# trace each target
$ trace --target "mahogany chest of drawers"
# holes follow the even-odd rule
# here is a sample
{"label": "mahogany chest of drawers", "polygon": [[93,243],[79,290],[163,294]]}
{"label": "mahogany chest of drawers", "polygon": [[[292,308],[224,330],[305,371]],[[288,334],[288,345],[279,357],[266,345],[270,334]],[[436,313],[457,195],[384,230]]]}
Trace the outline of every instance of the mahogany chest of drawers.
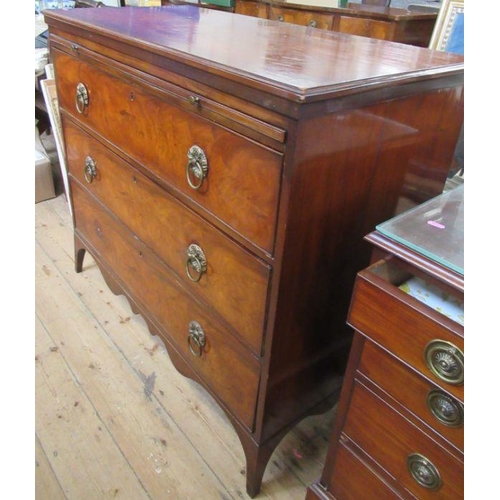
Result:
{"label": "mahogany chest of drawers", "polygon": [[[380,226],[378,231],[366,237],[376,248],[375,255],[382,258],[358,274],[347,322],[356,330],[336,421],[321,481],[308,488],[307,499],[375,499],[388,498],[455,499],[464,497],[464,344],[463,207],[463,186],[444,194]],[[409,238],[398,237],[400,227]]]}
{"label": "mahogany chest of drawers", "polygon": [[113,291],[127,296],[134,310],[143,315],[152,333],[162,338],[177,369],[203,386],[228,415],[242,443],[247,461],[247,490],[253,497],[259,490],[266,463],[282,437],[303,417],[329,409],[338,399],[352,336],[344,324],[355,274],[369,262],[369,247],[361,238],[372,226],[400,211],[402,207],[438,195],[446,178],[463,118],[463,58],[452,55],[362,38],[354,38],[190,6],[53,10],[45,13],[62,117],[74,221],[76,271],[82,271],[85,251],[92,254]]}

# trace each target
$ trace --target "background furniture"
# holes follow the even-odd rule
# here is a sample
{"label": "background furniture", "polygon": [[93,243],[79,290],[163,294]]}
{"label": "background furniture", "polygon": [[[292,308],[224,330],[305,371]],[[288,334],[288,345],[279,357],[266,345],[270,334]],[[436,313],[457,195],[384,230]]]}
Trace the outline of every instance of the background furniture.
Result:
{"label": "background furniture", "polygon": [[[346,8],[337,8],[317,7],[285,2],[278,0],[235,0],[224,7],[220,1],[216,0],[215,4],[200,2],[199,6],[206,8],[222,9],[245,15],[344,33],[398,42],[424,47],[428,47],[437,17],[437,12],[409,11],[405,9],[376,5],[349,3]],[[177,0],[162,0],[163,6],[172,3],[178,4]]]}
{"label": "background furniture", "polygon": [[134,310],[141,312],[152,332],[163,340],[177,369],[205,387],[223,408],[241,440],[247,460],[247,491],[252,497],[259,491],[262,475],[272,452],[285,434],[303,417],[329,409],[338,400],[352,335],[344,323],[356,272],[368,263],[370,252],[362,238],[371,226],[401,211],[401,203],[430,198],[443,190],[463,116],[463,57],[359,37],[346,37],[290,24],[262,23],[259,19],[183,5],[166,8],[79,9],[46,12],[51,50],[63,123],[75,224],[75,268],[82,272],[85,251],[91,252],[114,292],[126,294]]}
{"label": "background furniture", "polygon": [[463,497],[464,473],[464,334],[463,301],[464,287],[463,264],[463,189],[462,185],[380,226],[366,238],[375,248],[375,263],[358,274],[351,304],[348,322],[356,330],[336,421],[321,480],[308,488],[307,499],[336,499],[425,498],[454,499]]}
{"label": "background furniture", "polygon": [[375,5],[380,6],[387,7],[390,5],[391,1],[392,0],[361,0],[361,4],[368,5]]}

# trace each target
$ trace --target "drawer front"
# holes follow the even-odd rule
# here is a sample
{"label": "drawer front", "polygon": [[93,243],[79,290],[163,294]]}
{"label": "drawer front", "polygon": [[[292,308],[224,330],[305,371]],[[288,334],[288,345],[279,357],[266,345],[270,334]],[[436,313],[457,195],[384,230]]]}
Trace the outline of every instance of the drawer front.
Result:
{"label": "drawer front", "polygon": [[[343,431],[353,441],[378,463],[381,467],[406,489],[419,498],[424,499],[440,498],[440,500],[461,498],[463,494],[464,472],[464,464],[446,451],[364,386],[356,382]],[[420,484],[410,473],[408,462],[412,462],[414,470],[421,471],[420,480],[437,487],[430,489]],[[439,476],[439,483],[435,483]]]}
{"label": "drawer front", "polygon": [[385,21],[362,18],[343,16],[339,16],[338,31],[343,33],[368,37],[376,39],[389,40],[393,40],[393,32],[396,26],[391,23]]}
{"label": "drawer front", "polygon": [[[76,182],[70,181],[75,213],[75,229],[93,248],[94,256],[110,269],[138,303],[148,311],[144,315],[166,332],[164,340],[168,343],[172,343],[185,359],[190,364],[207,386],[229,409],[251,429],[253,425],[257,397],[260,368],[258,360],[220,324],[177,283],[172,282],[172,276],[155,254],[137,239]],[[200,333],[198,325],[202,327],[204,338]]]}
{"label": "drawer front", "polygon": [[270,10],[269,19],[272,20],[307,26],[320,29],[331,30],[333,25],[333,15],[310,11],[311,12],[270,6]]}
{"label": "drawer front", "polygon": [[339,443],[335,461],[333,469],[328,477],[322,477],[322,483],[327,485],[327,491],[334,495],[336,500],[384,500],[399,499],[401,497],[393,491],[375,474],[354,454],[341,443]]}
{"label": "drawer front", "polygon": [[400,290],[395,285],[373,276],[369,270],[359,273],[355,284],[351,308],[348,318],[349,324],[354,328],[391,352],[437,384],[442,386],[459,400],[463,401],[463,362],[464,340],[458,333],[463,328],[437,313]]}
{"label": "drawer front", "polygon": [[416,373],[394,357],[367,340],[364,346],[358,370],[380,387],[401,404],[416,415],[461,451],[464,451],[464,422],[463,403],[452,396],[441,387],[433,384]]}
{"label": "drawer front", "polygon": [[[100,70],[94,66],[54,49],[53,53],[55,70],[58,76],[58,95],[61,108],[85,125],[104,137],[116,148],[126,153],[134,161],[151,171],[154,176],[211,214],[215,221],[231,228],[242,237],[268,253],[272,253],[275,231],[283,155],[175,105],[164,95],[160,95],[145,84],[131,83]],[[76,99],[78,84],[84,84],[88,105],[79,104],[82,113],[78,112],[75,102],[82,102],[82,98]]]}
{"label": "drawer front", "polygon": [[250,1],[244,0],[242,1],[237,1],[235,4],[235,13],[259,18],[268,19],[268,6],[260,1]]}
{"label": "drawer front", "polygon": [[[158,186],[107,149],[104,145],[83,131],[69,119],[64,119],[68,171],[77,179],[105,205],[172,269],[192,292],[199,294],[213,306],[250,346],[256,354],[260,354],[264,325],[270,269],[266,264],[253,257],[214,228],[195,213],[180,203]],[[86,165],[89,160],[95,173],[89,177]]]}

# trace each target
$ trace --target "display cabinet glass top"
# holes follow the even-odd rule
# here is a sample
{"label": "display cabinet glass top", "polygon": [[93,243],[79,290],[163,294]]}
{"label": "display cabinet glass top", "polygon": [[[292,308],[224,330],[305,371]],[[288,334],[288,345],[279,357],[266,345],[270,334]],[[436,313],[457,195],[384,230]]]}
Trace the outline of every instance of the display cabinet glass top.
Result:
{"label": "display cabinet glass top", "polygon": [[464,185],[461,185],[438,196],[389,220],[377,226],[377,231],[389,238],[460,274],[464,276]]}

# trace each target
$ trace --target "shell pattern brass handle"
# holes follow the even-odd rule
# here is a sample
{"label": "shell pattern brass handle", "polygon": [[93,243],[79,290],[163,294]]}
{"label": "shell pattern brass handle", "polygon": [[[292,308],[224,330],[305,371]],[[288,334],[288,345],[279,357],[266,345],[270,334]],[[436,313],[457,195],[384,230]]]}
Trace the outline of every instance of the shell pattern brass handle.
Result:
{"label": "shell pattern brass handle", "polygon": [[84,177],[86,182],[90,184],[97,176],[97,171],[96,164],[92,157],[88,156],[87,157],[85,161],[84,172]]}
{"label": "shell pattern brass handle", "polygon": [[435,418],[444,425],[451,427],[459,427],[463,426],[464,420],[464,409],[463,404],[444,392],[438,389],[433,389],[428,393],[426,402],[429,409]]}
{"label": "shell pattern brass handle", "polygon": [[187,340],[188,346],[190,351],[193,355],[197,357],[201,357],[203,348],[206,344],[206,340],[204,331],[200,324],[195,321],[191,321],[189,325],[189,334]]}
{"label": "shell pattern brass handle", "polygon": [[442,380],[453,385],[459,385],[463,384],[464,378],[464,356],[461,350],[451,343],[443,340],[435,339],[428,343],[425,349],[425,359],[428,367],[433,374]]}
{"label": "shell pattern brass handle", "polygon": [[202,276],[207,270],[207,260],[205,256],[204,252],[201,247],[195,244],[190,244],[188,248],[186,253],[187,257],[186,264],[186,273],[188,277],[191,281],[196,282],[200,281]]}
{"label": "shell pattern brass handle", "polygon": [[80,114],[84,113],[89,104],[89,96],[88,91],[85,85],[81,82],[77,84],[75,100],[77,112]]}
{"label": "shell pattern brass handle", "polygon": [[194,145],[189,148],[187,155],[188,159],[186,167],[186,177],[189,185],[192,189],[199,190],[208,174],[208,163],[206,155],[203,150],[203,149],[198,146]]}
{"label": "shell pattern brass handle", "polygon": [[442,481],[439,472],[432,462],[422,455],[418,453],[412,453],[407,458],[407,466],[410,473],[413,478],[417,483],[425,488],[432,490],[436,490],[440,488]]}

